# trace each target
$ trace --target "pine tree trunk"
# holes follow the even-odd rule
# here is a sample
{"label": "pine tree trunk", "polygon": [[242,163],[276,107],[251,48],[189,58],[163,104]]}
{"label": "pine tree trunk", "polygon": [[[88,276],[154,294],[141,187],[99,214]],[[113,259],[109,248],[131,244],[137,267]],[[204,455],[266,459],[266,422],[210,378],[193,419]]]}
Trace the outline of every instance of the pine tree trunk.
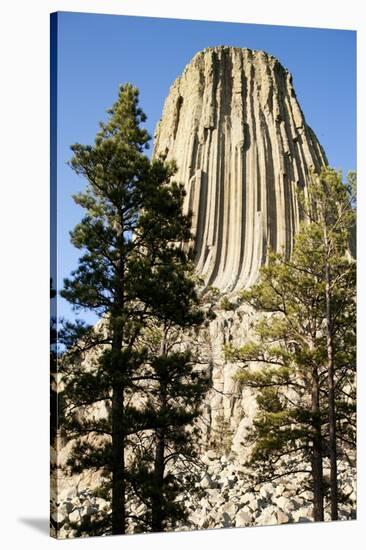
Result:
{"label": "pine tree trunk", "polygon": [[319,400],[319,378],[317,369],[315,366],[312,371],[312,427],[313,431],[312,438],[313,447],[312,452],[312,462],[313,494],[313,502],[314,508],[313,515],[314,521],[324,521],[324,506],[323,483],[322,445],[321,422]]}
{"label": "pine tree trunk", "polygon": [[116,287],[114,310],[111,312],[112,348],[112,363],[111,367],[112,381],[112,534],[125,534],[126,526],[125,449],[124,402],[125,391],[124,380],[120,356],[122,349],[124,334],[124,328],[119,319],[124,306],[124,302],[125,290],[124,286],[125,266],[125,258],[123,224],[123,214],[120,212],[120,238],[118,247],[119,253],[119,259],[117,272],[118,280]]}
{"label": "pine tree trunk", "polygon": [[[154,487],[152,495],[152,532],[159,532],[163,531],[164,510],[164,497],[163,493],[164,477],[164,472],[165,466],[164,462],[165,454],[165,426],[159,426],[156,431],[156,443],[154,469]],[[164,413],[166,406],[166,382],[164,370],[160,371],[159,388],[159,405],[160,413]],[[161,343],[160,355],[163,356],[166,354],[166,337],[167,329],[165,326]]]}
{"label": "pine tree trunk", "polygon": [[121,375],[120,354],[122,347],[123,333],[120,327],[114,325],[112,320],[112,329],[113,333],[112,344],[112,375],[114,379],[112,393],[112,534],[125,534],[125,455],[124,414],[124,393],[123,380]]}
{"label": "pine tree trunk", "polygon": [[327,349],[328,393],[328,408],[329,430],[329,446],[330,468],[330,489],[331,511],[331,520],[338,520],[338,505],[337,460],[336,429],[335,397],[334,378],[334,352],[331,311],[330,268],[328,261],[326,264],[326,306],[327,328]]}
{"label": "pine tree trunk", "polygon": [[124,437],[122,426],[123,419],[124,397],[123,389],[114,387],[112,399],[112,534],[125,534],[125,488]]}
{"label": "pine tree trunk", "polygon": [[163,521],[164,517],[163,502],[163,493],[164,471],[164,458],[165,450],[164,431],[161,429],[157,429],[157,441],[155,453],[154,476],[154,491],[152,497],[152,532],[159,532],[163,531]]}

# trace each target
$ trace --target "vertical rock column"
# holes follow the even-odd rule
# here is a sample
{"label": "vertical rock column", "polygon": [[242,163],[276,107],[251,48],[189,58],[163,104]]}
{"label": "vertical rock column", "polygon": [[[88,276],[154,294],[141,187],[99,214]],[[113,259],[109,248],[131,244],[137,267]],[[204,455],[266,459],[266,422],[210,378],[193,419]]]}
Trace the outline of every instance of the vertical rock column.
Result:
{"label": "vertical rock column", "polygon": [[207,285],[212,285],[224,292],[233,292],[249,286],[257,279],[260,267],[265,262],[268,246],[277,252],[283,249],[289,254],[300,221],[297,194],[297,187],[306,187],[311,169],[318,171],[327,159],[315,135],[306,123],[295,94],[290,73],[273,57],[263,52],[223,46],[204,50],[195,56],[172,86],[166,100],[162,117],[156,128],[154,155],[161,155],[168,160],[175,160],[179,169],[175,179],[185,184],[186,193],[185,210],[192,212],[196,270],[203,277]]}

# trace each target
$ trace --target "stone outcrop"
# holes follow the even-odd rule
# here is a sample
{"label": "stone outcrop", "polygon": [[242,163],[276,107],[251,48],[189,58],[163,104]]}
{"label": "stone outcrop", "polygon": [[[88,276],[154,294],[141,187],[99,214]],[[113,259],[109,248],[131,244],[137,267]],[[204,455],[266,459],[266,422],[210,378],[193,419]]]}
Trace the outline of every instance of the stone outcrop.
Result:
{"label": "stone outcrop", "polygon": [[192,224],[197,272],[203,276],[206,283],[226,292],[236,291],[249,286],[256,280],[260,266],[265,262],[268,246],[279,252],[283,247],[289,254],[300,217],[296,188],[306,186],[311,169],[318,170],[326,161],[325,155],[315,135],[306,123],[293,87],[291,74],[273,57],[261,51],[221,46],[203,50],[195,56],[172,86],[166,100],[162,117],[156,128],[154,154],[176,162],[178,169],[176,180],[184,183],[187,194],[184,209],[192,211]]}

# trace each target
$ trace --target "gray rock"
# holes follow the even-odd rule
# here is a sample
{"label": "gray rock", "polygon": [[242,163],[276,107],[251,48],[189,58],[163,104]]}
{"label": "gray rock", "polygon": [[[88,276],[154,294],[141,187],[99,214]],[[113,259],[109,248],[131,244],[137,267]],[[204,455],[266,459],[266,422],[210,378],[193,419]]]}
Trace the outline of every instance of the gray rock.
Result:
{"label": "gray rock", "polygon": [[277,511],[278,511],[276,507],[272,505],[270,505],[265,508],[262,512],[259,517],[259,524],[264,525],[272,525],[277,524]]}
{"label": "gray rock", "polygon": [[104,499],[97,497],[94,500],[94,505],[100,510],[102,510],[109,506],[108,505],[108,504]]}
{"label": "gray rock", "polygon": [[285,523],[289,523],[291,520],[291,516],[287,514],[281,510],[278,510],[277,514],[277,523],[281,524]]}
{"label": "gray rock", "polygon": [[275,497],[273,502],[275,505],[283,510],[287,510],[289,507],[290,500],[287,498],[281,495],[282,496],[277,496]]}
{"label": "gray rock", "polygon": [[227,514],[231,517],[229,518],[234,518],[237,510],[237,506],[232,502],[228,502],[222,506],[222,512]]}
{"label": "gray rock", "polygon": [[295,497],[289,500],[289,506],[291,506],[293,510],[297,510],[297,511],[301,508],[302,504],[302,502],[300,498],[299,497]]}
{"label": "gray rock", "polygon": [[215,452],[211,450],[210,450],[208,451],[207,451],[206,455],[207,459],[211,461],[217,459],[217,456]]}
{"label": "gray rock", "polygon": [[69,513],[69,518],[70,522],[76,522],[80,520],[80,514],[78,509],[75,509],[70,515]]}
{"label": "gray rock", "polygon": [[205,498],[200,501],[200,505],[201,505],[203,509],[210,510],[208,509],[212,508],[212,503],[210,502]]}
{"label": "gray rock", "polygon": [[237,527],[241,527],[249,525],[252,523],[252,516],[246,511],[241,510],[236,514],[235,521],[235,526]]}
{"label": "gray rock", "polygon": [[251,512],[256,512],[260,508],[258,504],[258,498],[254,496],[250,496],[252,497],[249,497],[249,500],[247,504],[248,508],[249,508],[253,511]]}
{"label": "gray rock", "polygon": [[222,526],[228,528],[226,527],[230,527],[234,526],[234,519],[226,512],[224,512],[222,516]]}
{"label": "gray rock", "polygon": [[82,508],[82,509],[80,512],[80,516],[82,517],[87,516],[91,516],[95,515],[98,511],[97,507],[90,505],[87,506]]}
{"label": "gray rock", "polygon": [[61,508],[64,513],[69,514],[73,511],[74,507],[74,506],[71,501],[66,501],[62,504]]}
{"label": "gray rock", "polygon": [[204,489],[206,489],[211,488],[213,483],[211,477],[207,474],[205,474],[205,475],[201,481],[200,482],[200,486]]}
{"label": "gray rock", "polygon": [[233,475],[229,475],[231,476],[228,476],[227,480],[229,488],[232,489],[235,485],[237,482],[237,476]]}

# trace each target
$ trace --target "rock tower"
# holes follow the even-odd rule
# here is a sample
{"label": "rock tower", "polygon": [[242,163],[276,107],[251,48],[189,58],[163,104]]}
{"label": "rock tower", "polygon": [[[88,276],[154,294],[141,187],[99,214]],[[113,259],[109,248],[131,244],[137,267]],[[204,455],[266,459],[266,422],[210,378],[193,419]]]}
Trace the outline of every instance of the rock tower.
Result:
{"label": "rock tower", "polygon": [[164,108],[162,117],[156,128],[154,154],[176,162],[178,167],[177,180],[184,183],[187,192],[185,208],[193,212],[192,224],[197,271],[207,283],[225,292],[233,292],[249,286],[256,280],[260,266],[265,262],[268,246],[277,251],[284,248],[288,254],[291,250],[294,235],[299,225],[299,210],[296,190],[299,186],[306,187],[311,169],[318,170],[326,161],[325,155],[314,133],[306,123],[293,87],[291,74],[272,56],[264,52],[232,47],[218,46],[197,53],[171,87]]}

